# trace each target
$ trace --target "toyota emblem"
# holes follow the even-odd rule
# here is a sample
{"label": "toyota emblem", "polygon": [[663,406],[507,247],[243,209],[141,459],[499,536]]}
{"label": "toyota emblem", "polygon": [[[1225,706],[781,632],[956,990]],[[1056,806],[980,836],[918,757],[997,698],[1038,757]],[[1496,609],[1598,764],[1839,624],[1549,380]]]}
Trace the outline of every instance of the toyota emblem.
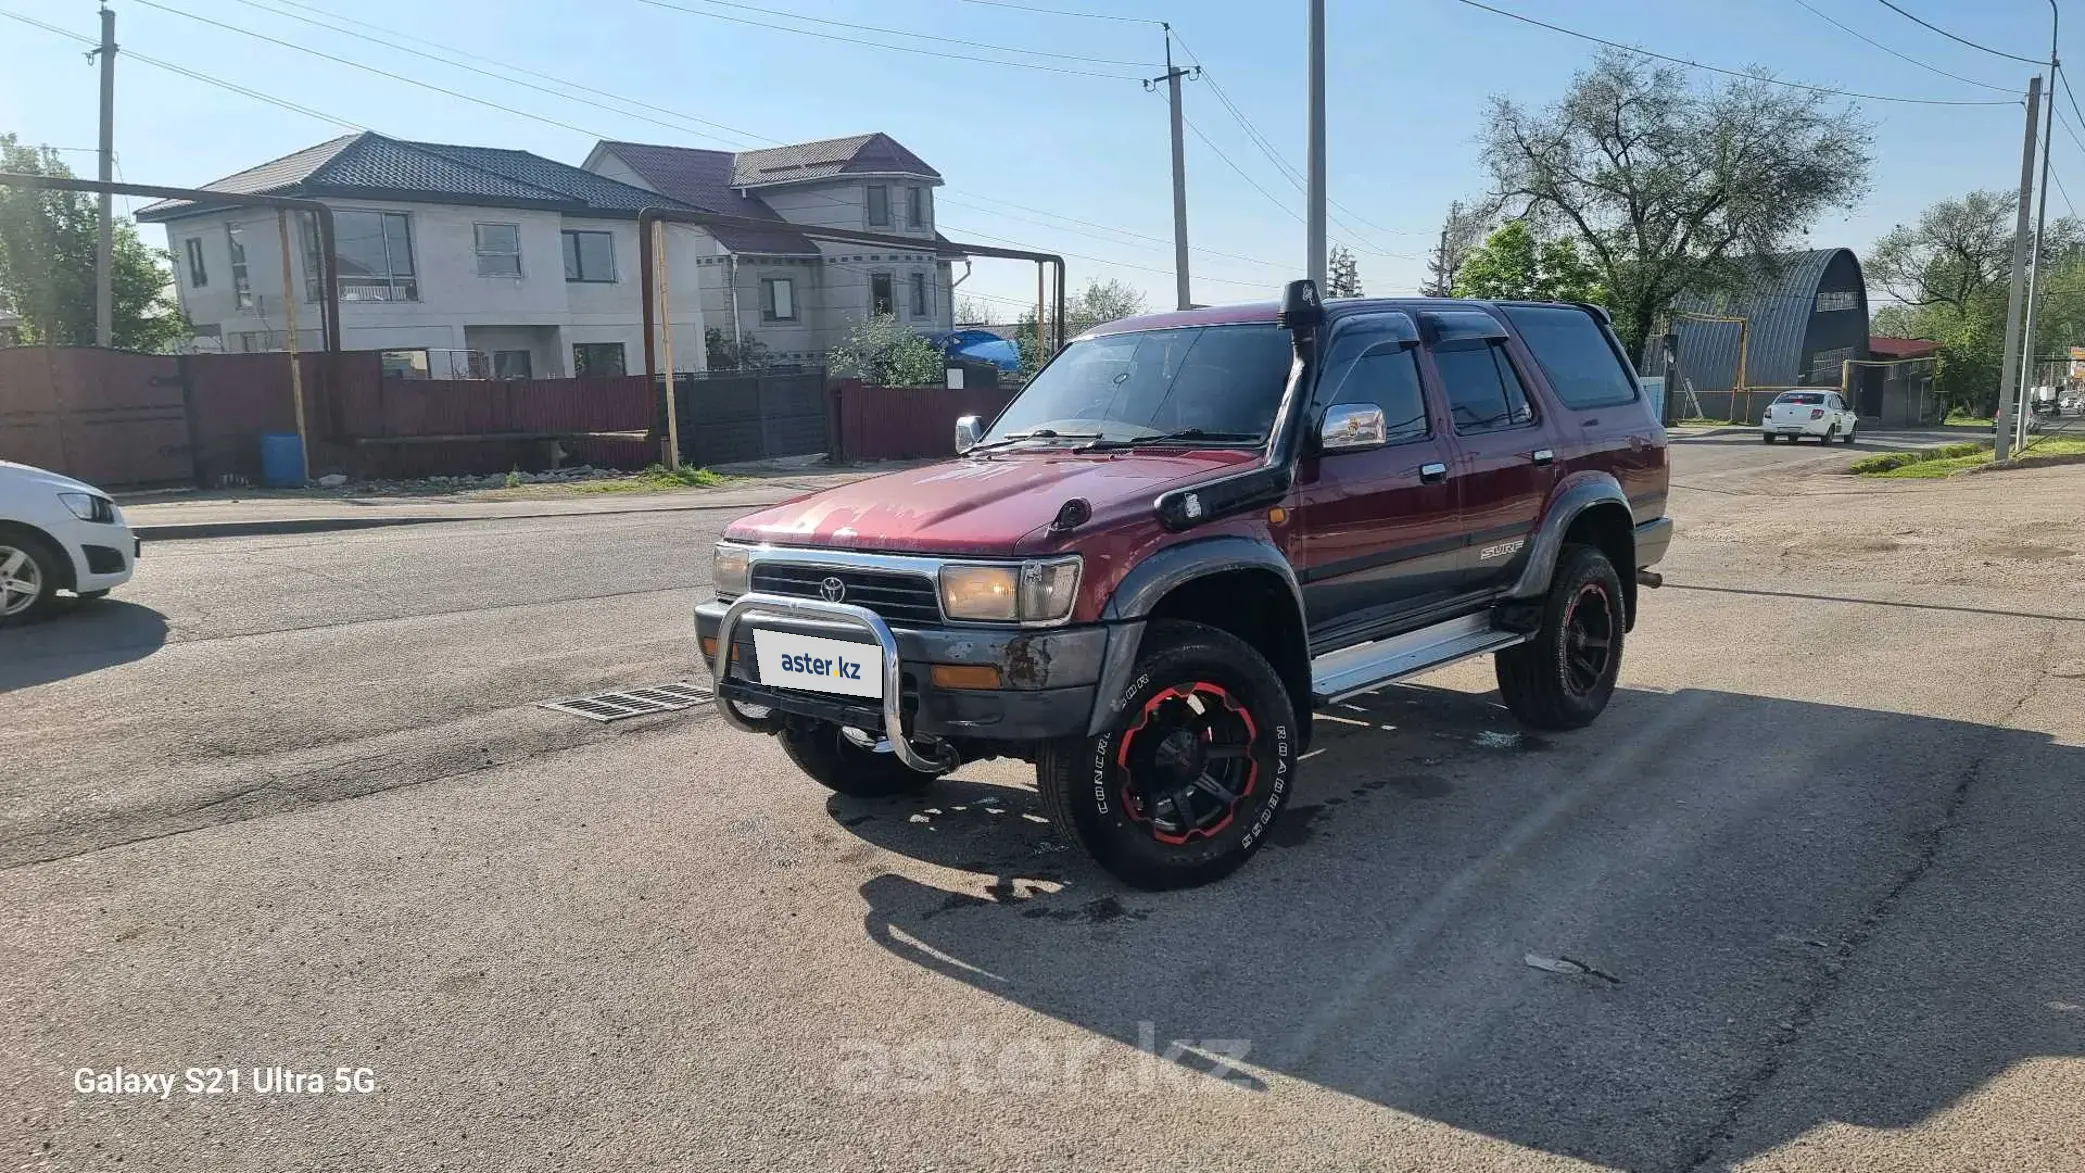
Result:
{"label": "toyota emblem", "polygon": [[821,581],[819,587],[821,597],[826,601],[835,603],[840,602],[844,599],[846,592],[846,585],[841,579],[835,576],[828,576]]}

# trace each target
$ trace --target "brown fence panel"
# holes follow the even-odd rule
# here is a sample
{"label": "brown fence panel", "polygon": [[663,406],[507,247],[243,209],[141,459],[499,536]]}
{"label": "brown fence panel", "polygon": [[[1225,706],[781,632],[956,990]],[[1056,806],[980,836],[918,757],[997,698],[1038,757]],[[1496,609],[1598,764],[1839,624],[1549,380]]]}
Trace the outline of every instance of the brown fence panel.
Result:
{"label": "brown fence panel", "polygon": [[954,455],[954,423],[960,416],[975,414],[989,422],[1013,399],[1014,391],[991,389],[954,390],[928,387],[875,387],[847,379],[834,386],[840,454],[847,461],[863,461],[944,457]]}
{"label": "brown fence panel", "polygon": [[39,465],[100,486],[141,486],[189,482],[194,477],[189,430],[175,358],[87,347],[16,347],[0,350],[0,456]]}

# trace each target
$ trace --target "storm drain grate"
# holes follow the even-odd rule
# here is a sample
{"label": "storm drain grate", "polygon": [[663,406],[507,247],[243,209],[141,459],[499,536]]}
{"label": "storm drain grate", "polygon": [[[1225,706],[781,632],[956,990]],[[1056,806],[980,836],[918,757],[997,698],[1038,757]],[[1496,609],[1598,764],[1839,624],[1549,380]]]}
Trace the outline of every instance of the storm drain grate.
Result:
{"label": "storm drain grate", "polygon": [[710,690],[683,683],[672,683],[541,702],[541,707],[601,722],[606,722],[641,715],[682,710],[708,702],[712,697]]}

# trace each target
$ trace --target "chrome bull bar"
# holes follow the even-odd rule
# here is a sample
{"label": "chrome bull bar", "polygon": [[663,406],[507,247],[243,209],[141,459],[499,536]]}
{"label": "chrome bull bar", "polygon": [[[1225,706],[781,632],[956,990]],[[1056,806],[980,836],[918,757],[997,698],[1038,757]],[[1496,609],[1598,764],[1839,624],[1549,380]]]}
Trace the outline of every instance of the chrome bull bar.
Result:
{"label": "chrome bull bar", "polygon": [[725,722],[747,732],[766,732],[740,714],[724,693],[737,625],[747,614],[758,613],[845,622],[868,633],[881,649],[883,732],[897,758],[905,765],[921,773],[938,774],[954,769],[960,762],[952,746],[931,739],[932,759],[919,751],[905,732],[902,713],[902,674],[897,643],[886,621],[868,608],[851,604],[756,592],[741,596],[729,605],[717,628],[717,647],[711,667],[717,686],[715,701]]}

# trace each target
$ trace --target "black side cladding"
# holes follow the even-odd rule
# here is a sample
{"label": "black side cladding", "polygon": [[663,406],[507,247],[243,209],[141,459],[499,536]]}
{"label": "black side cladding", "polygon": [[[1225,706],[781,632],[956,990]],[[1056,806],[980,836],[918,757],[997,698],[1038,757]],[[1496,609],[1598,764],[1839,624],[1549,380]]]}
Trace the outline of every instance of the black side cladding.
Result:
{"label": "black side cladding", "polygon": [[1252,509],[1279,504],[1286,496],[1293,481],[1293,470],[1287,467],[1261,467],[1234,476],[1170,491],[1159,496],[1154,503],[1155,512],[1161,524],[1170,531],[1179,532],[1216,519]]}

